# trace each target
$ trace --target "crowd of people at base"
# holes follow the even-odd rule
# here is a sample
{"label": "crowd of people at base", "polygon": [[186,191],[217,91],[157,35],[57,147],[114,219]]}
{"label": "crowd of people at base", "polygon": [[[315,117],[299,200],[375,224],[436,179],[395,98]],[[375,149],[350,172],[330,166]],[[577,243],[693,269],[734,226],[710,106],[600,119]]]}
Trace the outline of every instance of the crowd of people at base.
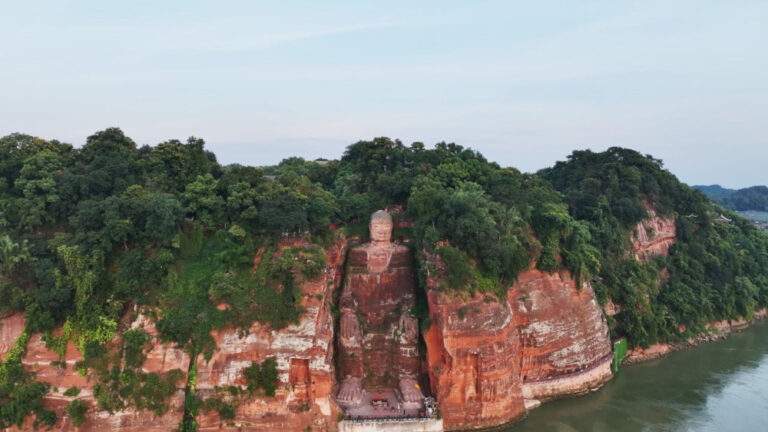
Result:
{"label": "crowd of people at base", "polygon": [[424,411],[420,411],[418,417],[411,417],[405,416],[404,411],[402,417],[382,417],[362,415],[349,415],[349,414],[345,416],[345,421],[356,422],[403,422],[422,421],[426,421],[432,419],[432,417],[427,417]]}

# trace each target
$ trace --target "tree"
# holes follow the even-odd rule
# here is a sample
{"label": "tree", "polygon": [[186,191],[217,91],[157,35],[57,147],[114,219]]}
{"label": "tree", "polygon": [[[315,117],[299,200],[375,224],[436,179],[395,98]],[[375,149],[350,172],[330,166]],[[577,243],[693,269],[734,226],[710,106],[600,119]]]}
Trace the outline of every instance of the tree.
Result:
{"label": "tree", "polygon": [[88,408],[84,401],[81,399],[75,399],[67,405],[66,411],[72,420],[73,424],[77,427],[81,426],[85,421],[85,414]]}
{"label": "tree", "polygon": [[241,181],[230,185],[227,191],[227,212],[231,221],[248,228],[249,232],[254,232],[257,228],[259,211],[257,202],[258,194],[254,187],[245,181]]}
{"label": "tree", "polygon": [[151,194],[145,204],[146,216],[144,226],[144,237],[150,240],[168,243],[173,236],[178,232],[178,226],[183,218],[183,209],[181,203],[173,194],[162,193]]}
{"label": "tree", "polygon": [[246,378],[248,392],[251,393],[262,387],[266,396],[275,396],[278,375],[276,369],[277,363],[275,357],[270,357],[263,360],[260,364],[254,361],[251,365],[245,368],[243,372]]}
{"label": "tree", "polygon": [[62,164],[66,164],[64,161],[69,159],[72,149],[71,145],[61,143],[55,140],[50,141],[24,134],[15,133],[10,135],[0,138],[0,193],[10,188],[19,177],[19,173],[23,166],[24,161],[38,153],[45,151],[53,152],[59,156],[62,160]]}
{"label": "tree", "polygon": [[125,213],[125,208],[123,200],[117,196],[111,196],[104,199],[96,200],[85,200],[80,202],[74,215],[69,218],[69,222],[76,234],[75,238],[77,243],[85,248],[92,249],[98,249],[106,253],[110,251],[114,244],[124,244],[135,235],[135,225]]}
{"label": "tree", "polygon": [[146,169],[151,173],[150,177],[154,185],[161,190],[175,193],[182,192],[186,186],[200,176],[211,173],[215,165],[215,158],[204,150],[204,141],[194,137],[190,137],[185,144],[177,140],[171,140],[163,142],[152,148],[142,162]]}
{"label": "tree", "polygon": [[188,213],[193,215],[205,226],[209,228],[213,228],[220,223],[222,218],[225,204],[223,198],[217,194],[217,189],[218,183],[211,174],[206,174],[197,177],[195,181],[187,185],[183,194],[184,202]]}
{"label": "tree", "polygon": [[42,151],[31,156],[25,160],[14,186],[21,192],[22,198],[19,202],[20,227],[24,229],[33,229],[45,223],[55,221],[55,216],[51,209],[51,204],[58,202],[60,198],[58,194],[55,177],[62,166],[58,155],[50,151]]}
{"label": "tree", "polygon": [[117,329],[116,312],[114,305],[107,302],[108,298],[103,287],[105,283],[103,254],[97,251],[90,255],[83,255],[76,246],[61,246],[56,250],[64,268],[63,272],[58,269],[54,271],[57,288],[74,293],[75,313],[64,325],[65,330],[63,338],[64,345],[69,337],[73,337],[80,352],[85,352],[86,343],[95,342],[102,344],[111,341]]}
{"label": "tree", "polygon": [[259,219],[260,227],[270,234],[297,233],[306,231],[308,222],[307,219],[307,213],[300,199],[294,195],[288,192],[274,196],[266,200],[261,208],[259,215]]}
{"label": "tree", "polygon": [[118,128],[109,128],[88,137],[86,143],[78,153],[78,163],[72,180],[80,195],[89,195],[99,197],[104,197],[121,192],[138,181],[139,175],[138,154],[135,143]]}
{"label": "tree", "polygon": [[306,206],[307,220],[311,233],[318,235],[326,235],[330,230],[331,219],[336,210],[334,197],[330,193],[323,191],[319,191],[308,198],[308,202]]}
{"label": "tree", "polygon": [[15,271],[23,264],[33,259],[28,243],[25,240],[20,243],[15,242],[6,234],[0,235],[0,273],[7,275],[11,275]]}

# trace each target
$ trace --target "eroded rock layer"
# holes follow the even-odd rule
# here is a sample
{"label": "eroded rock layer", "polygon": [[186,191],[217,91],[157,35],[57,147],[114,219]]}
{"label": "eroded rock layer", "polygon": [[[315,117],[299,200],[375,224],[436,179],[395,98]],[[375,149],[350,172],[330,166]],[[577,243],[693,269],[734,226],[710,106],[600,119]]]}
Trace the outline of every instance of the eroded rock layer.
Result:
{"label": "eroded rock layer", "polygon": [[[210,359],[197,358],[196,394],[204,400],[228,386],[245,387],[244,368],[273,356],[277,360],[278,385],[275,397],[256,396],[239,399],[232,419],[220,419],[216,410],[200,411],[197,419],[200,430],[289,431],[336,430],[338,413],[332,305],[344,279],[353,303],[354,321],[366,331],[360,331],[360,371],[348,371],[342,358],[338,377],[354,373],[367,380],[366,385],[394,387],[417,371],[427,369],[431,393],[437,398],[445,429],[452,430],[491,427],[519,419],[536,401],[588,391],[609,378],[610,343],[602,314],[589,284],[580,289],[567,272],[550,274],[533,270],[523,272],[501,301],[490,295],[462,296],[441,291],[435,278],[427,277],[427,297],[431,324],[424,336],[427,351],[421,357],[412,335],[419,335],[414,322],[403,322],[414,302],[414,276],[407,248],[392,243],[386,254],[362,246],[347,254],[345,240],[326,249],[328,260],[324,273],[300,284],[303,311],[298,323],[277,331],[257,322],[246,333],[230,329],[212,333],[218,347]],[[68,431],[76,429],[64,411],[67,404],[75,398],[62,395],[71,386],[82,388],[78,397],[89,405],[86,423],[78,430],[156,431],[176,429],[183,416],[185,378],[181,380],[167,412],[161,416],[129,409],[111,414],[97,409],[93,394],[94,378],[78,374],[73,365],[82,358],[71,342],[62,360],[45,346],[40,335],[31,336],[23,365],[53,387],[44,404],[56,411],[60,419],[53,430]],[[151,338],[143,371],[162,373],[178,368],[187,376],[191,358],[181,349],[159,341],[151,313],[135,312],[132,321],[120,325],[145,330]],[[24,326],[22,314],[6,316],[0,332],[0,357],[11,348]],[[280,245],[277,254],[286,246],[307,246],[306,241],[293,239]],[[348,266],[346,273],[342,272],[346,258]],[[112,346],[120,345],[117,337]]]}
{"label": "eroded rock layer", "polygon": [[633,249],[635,257],[642,261],[647,261],[654,256],[660,255],[665,256],[669,254],[669,249],[676,239],[676,225],[674,217],[660,217],[652,206],[646,204],[646,209],[648,217],[637,224],[632,240]]}
{"label": "eroded rock layer", "polygon": [[[346,252],[346,241],[341,241],[325,250],[328,258],[326,270],[319,276],[301,284],[303,312],[298,323],[278,331],[271,330],[267,325],[255,324],[242,338],[234,328],[213,333],[218,347],[209,363],[200,355],[197,364],[197,395],[204,399],[217,388],[232,385],[244,387],[243,369],[255,361],[259,362],[271,356],[277,359],[278,385],[276,397],[249,397],[237,405],[234,419],[222,421],[215,410],[201,413],[198,418],[199,430],[286,431],[323,430],[337,430],[337,412],[331,396],[335,381],[333,361],[333,316],[330,311],[334,289],[340,285],[342,267]],[[93,386],[98,383],[92,375],[81,376],[75,369],[75,363],[83,359],[81,354],[70,341],[62,358],[48,348],[39,333],[30,337],[22,364],[28,370],[36,374],[36,380],[51,384],[51,391],[44,397],[44,406],[57,412],[59,418],[52,431],[88,431],[155,432],[175,430],[182,420],[184,409],[184,395],[190,359],[184,350],[160,341],[151,315],[137,311],[132,322],[124,322],[125,328],[138,328],[146,331],[150,338],[142,371],[163,374],[179,368],[185,376],[178,383],[178,388],[168,402],[168,410],[160,416],[130,408],[112,413],[99,410],[93,395]],[[3,318],[0,327],[0,359],[12,348],[24,327],[23,314],[13,314]],[[85,423],[77,429],[66,413],[66,407],[73,399],[82,399],[88,406]],[[308,246],[306,242],[293,239],[280,245],[278,252],[285,246]],[[64,392],[71,387],[80,388],[78,396],[65,396]],[[34,419],[30,416],[20,430],[31,430]],[[119,335],[110,345],[113,350],[120,345]]]}
{"label": "eroded rock layer", "polygon": [[[609,365],[612,358],[612,349],[607,325],[601,309],[596,300],[591,286],[585,282],[579,290],[577,283],[566,270],[552,274],[535,270],[530,270],[520,274],[516,283],[508,292],[508,296],[520,340],[519,360],[522,379],[527,391],[526,398],[547,399],[577,393],[582,393],[600,385],[611,377]],[[568,380],[557,385],[539,385],[543,381]],[[587,373],[599,368],[602,373]]]}
{"label": "eroded rock layer", "polygon": [[431,325],[425,336],[432,392],[437,398],[446,430],[456,430],[491,427],[517,419],[525,414],[519,369],[518,355],[519,339],[508,305],[477,295],[467,300],[430,289],[428,296]]}
{"label": "eroded rock layer", "polygon": [[7,352],[14,347],[17,338],[21,335],[24,328],[24,314],[16,312],[0,317],[0,360],[4,360]]}
{"label": "eroded rock layer", "polygon": [[[92,374],[82,375],[75,369],[75,364],[82,360],[82,356],[71,340],[67,344],[63,358],[48,348],[39,333],[30,337],[26,347],[27,351],[22,363],[25,369],[34,373],[36,380],[50,384],[51,388],[50,392],[44,396],[44,406],[56,412],[59,419],[51,430],[56,431],[103,431],[107,430],[124,432],[143,431],[156,432],[172,430],[178,427],[183,415],[184,400],[183,381],[178,382],[179,387],[168,401],[168,410],[160,416],[147,411],[140,411],[130,408],[111,413],[99,409],[92,391],[97,382]],[[143,314],[139,314],[131,327],[141,328],[147,332],[150,338],[149,344],[151,348],[142,368],[145,372],[166,373],[173,369],[180,369],[186,375],[189,359],[183,351],[159,340],[153,322]],[[67,405],[75,399],[82,399],[89,408],[83,424],[77,428],[66,413]],[[32,430],[34,421],[30,416],[20,430]],[[71,386],[79,389],[78,396],[68,396],[64,394]],[[120,344],[119,336],[110,344],[110,349],[115,350]]]}
{"label": "eroded rock layer", "polygon": [[[425,337],[432,390],[438,399],[446,429],[456,430],[494,426],[512,421],[525,414],[527,408],[536,406],[543,400],[587,392],[600,386],[612,376],[610,368],[612,350],[605,319],[588,283],[580,290],[568,271],[551,274],[531,269],[520,274],[517,282],[507,290],[507,298],[499,302],[494,296],[478,294],[471,298],[439,291],[438,282],[433,278],[428,278],[428,296],[431,326]],[[436,259],[436,268],[440,269],[443,264]]]}
{"label": "eroded rock layer", "polygon": [[[218,387],[235,386],[245,387],[243,370],[253,362],[261,362],[272,356],[277,360],[278,385],[275,397],[249,398],[235,408],[235,418],[222,421],[215,410],[200,414],[198,418],[199,430],[277,431],[336,430],[336,407],[330,397],[335,383],[333,359],[333,316],[330,310],[336,288],[338,284],[346,250],[345,242],[340,242],[325,250],[328,258],[326,271],[319,276],[301,284],[303,312],[298,323],[277,331],[264,324],[254,323],[246,335],[239,335],[235,328],[213,333],[217,348],[209,362],[200,356],[197,362],[197,394],[204,399]],[[307,246],[300,242],[291,246]]]}

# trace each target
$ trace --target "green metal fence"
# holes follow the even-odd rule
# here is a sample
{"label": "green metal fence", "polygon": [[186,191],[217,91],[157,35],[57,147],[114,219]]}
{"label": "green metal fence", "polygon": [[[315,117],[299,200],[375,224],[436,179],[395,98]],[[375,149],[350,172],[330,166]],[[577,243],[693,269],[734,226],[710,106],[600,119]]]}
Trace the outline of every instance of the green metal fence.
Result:
{"label": "green metal fence", "polygon": [[625,357],[627,353],[628,347],[627,341],[624,337],[620,339],[615,341],[613,345],[614,356],[611,368],[612,368],[613,373],[617,373],[619,366],[621,362]]}

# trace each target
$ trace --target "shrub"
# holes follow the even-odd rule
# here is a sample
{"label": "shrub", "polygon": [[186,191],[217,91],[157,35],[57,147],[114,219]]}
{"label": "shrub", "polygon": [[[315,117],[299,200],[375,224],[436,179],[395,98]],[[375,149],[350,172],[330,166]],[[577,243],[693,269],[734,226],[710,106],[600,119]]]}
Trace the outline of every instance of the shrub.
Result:
{"label": "shrub", "polygon": [[249,393],[255,392],[258,388],[262,388],[266,396],[274,396],[277,386],[277,380],[276,359],[273,357],[269,357],[262,362],[261,364],[254,362],[248,367],[244,369],[244,374],[246,378],[247,386]]}
{"label": "shrub", "polygon": [[79,395],[80,391],[80,389],[78,387],[74,386],[69,388],[63,393],[64,396],[73,397]]}
{"label": "shrub", "polygon": [[88,408],[84,401],[81,399],[76,399],[67,406],[66,410],[68,414],[72,420],[75,426],[79,426],[83,424],[85,420],[85,414]]}
{"label": "shrub", "polygon": [[125,360],[127,366],[135,368],[141,367],[145,359],[143,352],[144,346],[149,340],[149,336],[144,330],[138,329],[133,329],[122,333],[123,349],[123,353]]}

